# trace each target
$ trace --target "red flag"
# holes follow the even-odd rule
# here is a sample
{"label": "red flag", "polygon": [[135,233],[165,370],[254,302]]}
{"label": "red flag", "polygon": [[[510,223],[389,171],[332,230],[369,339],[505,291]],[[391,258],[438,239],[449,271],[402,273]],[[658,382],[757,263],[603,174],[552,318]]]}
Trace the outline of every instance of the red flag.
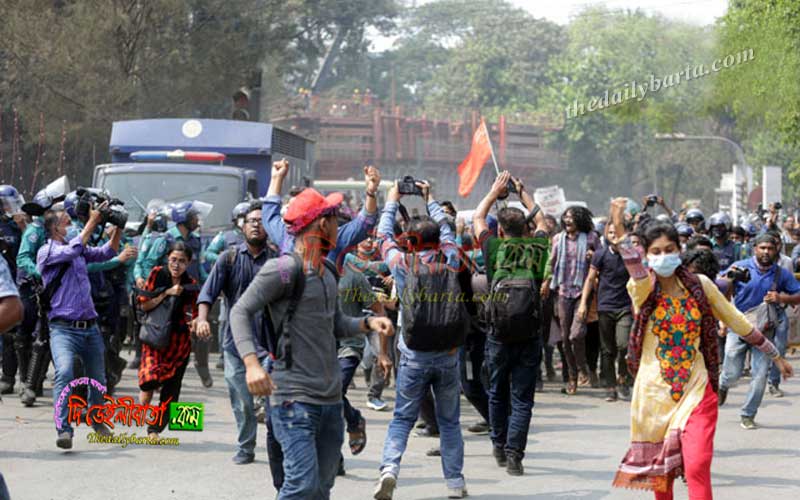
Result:
{"label": "red flag", "polygon": [[471,192],[478,179],[484,165],[491,155],[491,146],[489,140],[488,131],[482,118],[481,123],[474,133],[471,148],[468,155],[458,167],[458,174],[460,178],[459,189],[459,195],[466,198]]}

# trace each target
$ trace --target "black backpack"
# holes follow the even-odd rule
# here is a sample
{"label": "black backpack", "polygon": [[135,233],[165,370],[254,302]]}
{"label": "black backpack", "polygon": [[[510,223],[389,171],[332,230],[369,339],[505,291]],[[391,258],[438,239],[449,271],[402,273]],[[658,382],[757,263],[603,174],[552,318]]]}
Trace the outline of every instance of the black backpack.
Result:
{"label": "black backpack", "polygon": [[485,302],[485,306],[492,334],[499,342],[510,343],[524,341],[539,335],[539,328],[538,324],[540,308],[540,298],[538,282],[531,277],[514,275],[513,270],[504,269],[493,276],[490,288],[490,295]]}
{"label": "black backpack", "polygon": [[405,260],[407,272],[401,305],[403,339],[408,348],[418,351],[446,351],[462,345],[468,332],[470,319],[465,303],[471,296],[466,300],[462,288],[459,273],[448,269],[444,256],[440,251],[431,263],[421,264],[416,254],[405,254]]}

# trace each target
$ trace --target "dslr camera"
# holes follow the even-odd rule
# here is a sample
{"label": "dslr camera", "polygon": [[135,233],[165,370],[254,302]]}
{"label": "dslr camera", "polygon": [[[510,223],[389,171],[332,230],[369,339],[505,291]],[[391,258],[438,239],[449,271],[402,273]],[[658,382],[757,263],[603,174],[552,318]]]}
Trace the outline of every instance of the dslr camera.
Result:
{"label": "dslr camera", "polygon": [[647,196],[646,201],[646,206],[648,207],[652,207],[658,204],[658,196],[654,194],[652,194]]}
{"label": "dslr camera", "polygon": [[75,211],[79,218],[88,219],[91,211],[108,200],[108,206],[100,211],[101,216],[100,225],[103,226],[108,223],[119,228],[124,229],[128,219],[128,214],[124,207],[124,202],[116,198],[111,197],[108,193],[98,189],[92,188],[83,188],[79,187],[75,193],[80,197],[75,207]]}
{"label": "dslr camera", "polygon": [[727,277],[736,282],[748,283],[751,279],[751,275],[749,269],[732,266],[727,273]]}
{"label": "dslr camera", "polygon": [[399,194],[404,195],[415,195],[422,196],[423,194],[422,190],[416,183],[422,181],[416,179],[412,176],[407,175],[398,181],[398,190]]}
{"label": "dslr camera", "polygon": [[779,201],[777,202],[775,202],[774,205],[773,204],[775,210],[781,210],[783,207],[781,202]]}

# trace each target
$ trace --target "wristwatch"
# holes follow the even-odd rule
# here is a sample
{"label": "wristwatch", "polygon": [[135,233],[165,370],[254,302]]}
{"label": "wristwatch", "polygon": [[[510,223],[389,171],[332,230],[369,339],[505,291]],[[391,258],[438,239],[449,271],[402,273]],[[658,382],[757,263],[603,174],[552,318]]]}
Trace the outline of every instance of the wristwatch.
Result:
{"label": "wristwatch", "polygon": [[365,190],[365,195],[369,197],[376,197],[377,193],[378,192],[370,192],[369,190]]}

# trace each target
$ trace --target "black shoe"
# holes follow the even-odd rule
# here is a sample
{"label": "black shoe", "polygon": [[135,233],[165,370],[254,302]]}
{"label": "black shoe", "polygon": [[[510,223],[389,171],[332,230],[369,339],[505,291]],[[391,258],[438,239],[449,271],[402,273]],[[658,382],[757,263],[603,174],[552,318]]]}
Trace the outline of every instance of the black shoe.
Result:
{"label": "black shoe", "polygon": [[489,424],[483,420],[469,426],[467,430],[472,433],[482,435],[487,434],[489,430]]}
{"label": "black shoe", "polygon": [[340,459],[337,472],[337,476],[345,476],[346,474],[345,467],[344,469],[343,457],[340,457]]}
{"label": "black shoe", "polygon": [[109,428],[103,423],[98,423],[100,424],[95,424],[92,426],[95,433],[97,434],[105,437],[112,436],[113,434]]}
{"label": "black shoe", "polygon": [[718,390],[718,406],[723,406],[726,400],[728,391],[728,388],[720,386]]}
{"label": "black shoe", "polygon": [[58,448],[67,449],[72,449],[72,436],[67,432],[60,432],[58,436],[56,443]]}
{"label": "black shoe", "polygon": [[0,394],[4,395],[7,394],[12,394],[14,391],[14,380],[9,381],[7,380],[0,380]]}
{"label": "black shoe", "polygon": [[253,463],[255,459],[255,455],[244,452],[240,450],[236,453],[232,459],[233,463],[237,465],[244,465],[248,464]]}
{"label": "black shoe", "polygon": [[493,455],[499,467],[506,467],[508,463],[507,457],[504,448],[493,447]]}
{"label": "black shoe", "polygon": [[426,456],[433,457],[440,457],[441,455],[441,450],[439,446],[430,449],[426,452]]}
{"label": "black shoe", "polygon": [[776,385],[769,384],[768,386],[768,390],[769,394],[776,398],[780,398],[784,397],[784,394],[782,390]]}
{"label": "black shoe", "polygon": [[29,407],[33,407],[37,396],[35,391],[27,387],[25,387],[23,392],[20,396],[22,402],[24,406]]}
{"label": "black shoe", "polygon": [[434,438],[439,437],[439,431],[435,432],[431,431],[428,427],[425,427],[415,432],[415,435],[419,437],[423,437]]}
{"label": "black shoe", "polygon": [[516,476],[522,476],[524,473],[524,469],[522,463],[522,458],[517,456],[508,454],[507,457],[507,465],[506,470],[509,475]]}
{"label": "black shoe", "polygon": [[617,390],[613,389],[606,389],[605,401],[610,402],[616,402],[618,398]]}
{"label": "black shoe", "polygon": [[211,376],[209,371],[208,366],[200,366],[196,365],[197,372],[201,379],[202,384],[205,388],[209,388],[213,386],[213,380]]}

